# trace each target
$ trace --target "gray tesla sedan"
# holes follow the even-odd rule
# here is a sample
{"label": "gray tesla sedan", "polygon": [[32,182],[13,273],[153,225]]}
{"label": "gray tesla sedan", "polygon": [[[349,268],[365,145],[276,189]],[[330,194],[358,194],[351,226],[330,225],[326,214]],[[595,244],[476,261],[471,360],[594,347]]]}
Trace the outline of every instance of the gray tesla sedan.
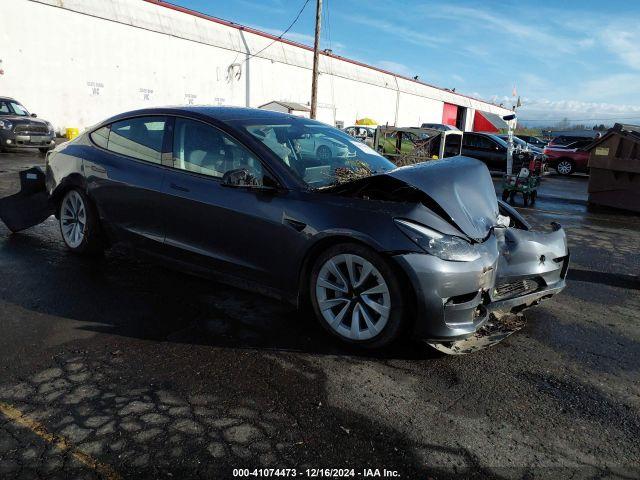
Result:
{"label": "gray tesla sedan", "polygon": [[[12,230],[27,228],[54,212],[63,238],[70,251],[93,255],[118,242],[178,268],[220,279],[281,298],[299,306],[310,305],[321,325],[342,341],[374,348],[385,346],[404,333],[438,344],[471,336],[487,320],[491,310],[521,310],[563,290],[569,259],[565,232],[556,224],[546,232],[535,232],[515,210],[497,200],[490,175],[484,163],[462,156],[398,168],[367,146],[333,127],[308,119],[263,110],[214,107],[174,107],[132,111],[108,119],[51,152],[47,158],[45,175],[33,171],[23,178],[24,192],[0,201],[0,216]],[[336,145],[340,155],[303,155],[300,143],[309,140]],[[35,205],[46,197],[47,206]]]}

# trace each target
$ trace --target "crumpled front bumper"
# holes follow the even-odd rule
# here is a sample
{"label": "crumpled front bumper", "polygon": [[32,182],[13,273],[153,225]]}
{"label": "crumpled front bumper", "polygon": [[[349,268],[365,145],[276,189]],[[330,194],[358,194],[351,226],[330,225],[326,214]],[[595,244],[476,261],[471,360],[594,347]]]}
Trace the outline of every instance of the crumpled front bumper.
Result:
{"label": "crumpled front bumper", "polygon": [[564,288],[569,261],[569,254],[564,230],[558,226],[550,233],[512,228],[496,228],[493,235],[482,244],[482,257],[472,262],[455,262],[442,260],[432,255],[412,253],[397,255],[393,257],[409,278],[415,293],[415,321],[413,332],[415,337],[432,341],[449,341],[461,339],[471,335],[486,322],[491,311],[520,311],[558,293]]}

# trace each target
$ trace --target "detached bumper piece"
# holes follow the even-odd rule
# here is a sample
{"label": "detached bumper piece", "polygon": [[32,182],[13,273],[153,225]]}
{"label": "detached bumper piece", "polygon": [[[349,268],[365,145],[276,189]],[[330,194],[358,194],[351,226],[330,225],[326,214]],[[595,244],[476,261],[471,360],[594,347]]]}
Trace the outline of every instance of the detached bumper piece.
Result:
{"label": "detached bumper piece", "polygon": [[41,223],[54,213],[54,210],[45,186],[45,174],[40,168],[35,167],[19,173],[21,187],[19,192],[13,195],[0,199],[0,218],[10,231],[17,232]]}

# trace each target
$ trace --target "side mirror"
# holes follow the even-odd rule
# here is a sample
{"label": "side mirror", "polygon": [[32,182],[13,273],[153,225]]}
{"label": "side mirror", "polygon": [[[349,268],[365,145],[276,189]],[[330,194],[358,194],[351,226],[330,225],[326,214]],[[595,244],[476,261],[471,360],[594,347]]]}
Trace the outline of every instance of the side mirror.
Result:
{"label": "side mirror", "polygon": [[239,169],[229,170],[222,176],[222,185],[224,186],[236,188],[240,187],[258,189],[267,191],[276,190],[278,186],[276,181],[268,175],[264,175],[262,179],[258,178],[247,169],[245,168],[241,168]]}
{"label": "side mirror", "polygon": [[255,187],[260,186],[259,180],[248,171],[250,170],[243,168],[238,169],[230,170],[223,175],[222,180],[222,184],[226,186],[235,187]]}
{"label": "side mirror", "polygon": [[31,115],[29,116],[36,118],[37,116],[37,114],[35,113],[31,113]]}

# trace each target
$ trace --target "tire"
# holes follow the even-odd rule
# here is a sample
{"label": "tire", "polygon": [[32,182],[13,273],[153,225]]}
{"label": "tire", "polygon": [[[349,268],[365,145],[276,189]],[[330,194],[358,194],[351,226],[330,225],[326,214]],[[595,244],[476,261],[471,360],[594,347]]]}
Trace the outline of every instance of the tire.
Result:
{"label": "tire", "polygon": [[317,148],[316,153],[316,158],[319,160],[325,161],[330,160],[332,156],[331,149],[325,145],[322,145]]}
{"label": "tire", "polygon": [[[309,285],[309,292],[312,306],[317,320],[328,332],[345,343],[372,349],[387,346],[399,337],[403,326],[405,305],[400,282],[390,263],[372,249],[356,243],[341,243],[331,247],[319,255],[311,269]],[[352,275],[348,275],[350,263]],[[367,274],[362,277],[366,268]],[[374,293],[364,294],[368,291]]]}
{"label": "tire", "polygon": [[560,159],[556,165],[556,172],[560,175],[564,176],[568,176],[572,174],[574,171],[574,166],[572,161],[567,159]]}
{"label": "tire", "polygon": [[502,193],[502,199],[503,201],[507,201],[509,197],[509,191],[505,189]]}
{"label": "tire", "polygon": [[535,204],[537,196],[537,190],[535,190],[531,192],[530,197],[530,204],[533,206]]}
{"label": "tire", "polygon": [[529,198],[530,198],[528,193],[523,193],[523,203],[524,207],[528,207],[529,205]]}
{"label": "tire", "polygon": [[104,250],[104,245],[96,209],[92,202],[82,190],[74,188],[66,191],[60,202],[59,207],[58,214],[60,229],[63,240],[69,250],[77,254],[93,256],[101,254]]}

